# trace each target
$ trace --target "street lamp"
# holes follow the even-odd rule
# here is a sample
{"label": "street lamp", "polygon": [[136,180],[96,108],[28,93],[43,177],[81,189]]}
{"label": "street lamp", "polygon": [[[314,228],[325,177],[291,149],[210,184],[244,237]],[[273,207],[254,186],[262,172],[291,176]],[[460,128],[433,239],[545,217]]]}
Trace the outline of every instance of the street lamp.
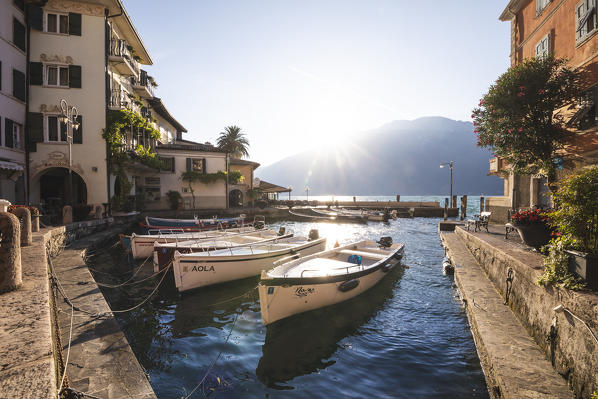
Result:
{"label": "street lamp", "polygon": [[77,108],[73,106],[69,107],[65,99],[61,99],[60,102],[61,113],[58,119],[62,123],[66,125],[66,130],[68,147],[69,151],[69,174],[68,178],[69,184],[69,205],[73,206],[73,194],[72,171],[72,151],[73,131],[69,127],[69,123],[73,130],[77,130],[79,127],[79,122],[77,121],[78,113]]}
{"label": "street lamp", "polygon": [[453,165],[454,161],[450,161],[448,162],[444,162],[440,164],[440,168],[444,168],[445,166],[449,166],[450,172],[450,201],[452,206],[453,190]]}
{"label": "street lamp", "polygon": [[306,185],[305,192],[306,190],[307,201],[309,201],[309,192],[310,188],[307,186]]}

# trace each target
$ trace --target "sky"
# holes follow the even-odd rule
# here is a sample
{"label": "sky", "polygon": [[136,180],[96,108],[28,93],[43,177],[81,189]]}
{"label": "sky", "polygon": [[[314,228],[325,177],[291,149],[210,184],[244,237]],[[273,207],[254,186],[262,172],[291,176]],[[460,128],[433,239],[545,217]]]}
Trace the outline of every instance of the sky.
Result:
{"label": "sky", "polygon": [[333,145],[392,121],[436,115],[458,120],[470,120],[471,111],[492,82],[509,67],[510,24],[497,19],[508,1],[492,0],[411,0],[172,0],[168,2],[153,0],[125,0],[124,4],[155,63],[144,67],[159,83],[155,96],[160,97],[172,115],[188,129],[184,139],[215,143],[225,126],[236,125],[242,128],[250,143],[250,158],[265,166],[285,157],[318,146]]}

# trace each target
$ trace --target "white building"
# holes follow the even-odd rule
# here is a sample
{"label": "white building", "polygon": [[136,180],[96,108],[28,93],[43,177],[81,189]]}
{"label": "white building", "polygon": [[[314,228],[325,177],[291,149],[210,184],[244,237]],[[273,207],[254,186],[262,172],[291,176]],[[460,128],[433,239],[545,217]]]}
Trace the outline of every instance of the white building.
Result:
{"label": "white building", "polygon": [[25,158],[24,131],[26,112],[26,55],[27,47],[25,18],[23,1],[1,0],[0,5],[0,144],[0,197],[15,203],[24,203],[25,197],[25,185],[24,180]]}

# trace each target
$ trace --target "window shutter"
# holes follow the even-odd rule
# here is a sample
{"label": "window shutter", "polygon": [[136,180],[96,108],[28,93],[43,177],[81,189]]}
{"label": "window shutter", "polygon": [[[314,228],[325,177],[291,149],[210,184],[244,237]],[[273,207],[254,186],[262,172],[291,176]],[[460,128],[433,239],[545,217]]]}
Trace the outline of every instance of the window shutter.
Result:
{"label": "window shutter", "polygon": [[202,160],[202,173],[206,174],[207,173],[206,166],[206,160],[204,157]]}
{"label": "window shutter", "polygon": [[4,142],[4,146],[9,148],[13,148],[14,147],[13,138],[13,121],[7,118],[5,118],[5,128],[4,135],[5,137]]}
{"label": "window shutter", "polygon": [[189,172],[192,170],[192,162],[191,158],[186,158],[186,171]]}
{"label": "window shutter", "polygon": [[175,172],[175,163],[176,157],[172,157],[171,160],[171,170],[169,171],[174,172]]}
{"label": "window shutter", "polygon": [[69,65],[69,87],[72,88],[81,88],[81,66],[75,65]]}
{"label": "window shutter", "polygon": [[81,18],[82,20],[81,14],[77,13],[69,13],[69,33],[70,35],[74,35],[81,36],[82,29],[81,28]]}
{"label": "window shutter", "polygon": [[26,101],[26,94],[25,75],[21,72],[17,70],[13,69],[13,96],[22,101]]}
{"label": "window shutter", "polygon": [[79,128],[78,129],[73,131],[73,143],[76,144],[82,144],[82,136],[83,128],[82,119],[82,115],[78,115],[76,119],[79,124]]}
{"label": "window shutter", "polygon": [[43,83],[43,64],[40,62],[30,62],[30,85],[42,85]]}
{"label": "window shutter", "polygon": [[13,18],[13,43],[19,48],[24,51],[26,50],[25,30],[25,26],[18,20],[15,18]]}
{"label": "window shutter", "polygon": [[43,10],[41,7],[28,4],[28,20],[30,27],[39,31],[43,31]]}
{"label": "window shutter", "polygon": [[29,151],[36,152],[36,142],[43,142],[43,113],[37,113],[29,112],[27,120],[28,126],[28,141],[27,146]]}

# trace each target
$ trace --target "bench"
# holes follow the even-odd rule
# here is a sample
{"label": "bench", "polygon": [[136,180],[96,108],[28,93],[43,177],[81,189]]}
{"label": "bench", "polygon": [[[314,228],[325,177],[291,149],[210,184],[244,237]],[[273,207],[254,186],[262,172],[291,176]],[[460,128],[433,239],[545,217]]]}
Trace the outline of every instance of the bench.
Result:
{"label": "bench", "polygon": [[472,225],[475,232],[480,231],[484,227],[489,234],[488,226],[489,220],[491,216],[492,212],[486,211],[481,213],[478,215],[473,215],[475,219],[470,219],[466,221],[466,226],[468,231]]}

